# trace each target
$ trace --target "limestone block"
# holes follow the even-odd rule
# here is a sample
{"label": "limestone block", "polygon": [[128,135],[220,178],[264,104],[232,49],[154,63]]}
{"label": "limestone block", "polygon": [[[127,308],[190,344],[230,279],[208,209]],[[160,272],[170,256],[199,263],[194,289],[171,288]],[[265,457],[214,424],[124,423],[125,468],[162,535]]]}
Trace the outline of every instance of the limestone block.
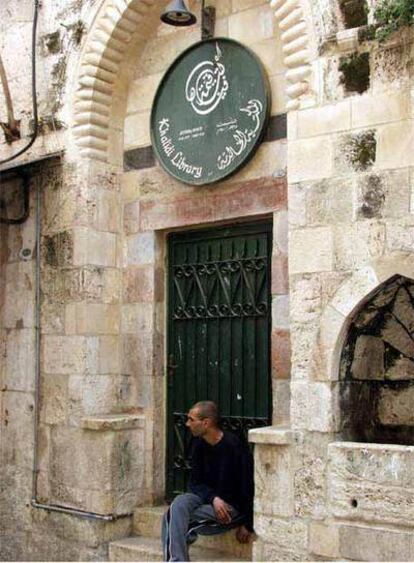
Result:
{"label": "limestone block", "polygon": [[60,514],[57,529],[57,536],[67,540],[73,541],[90,547],[97,548],[103,544],[129,535],[131,530],[131,521],[127,518],[121,518],[111,522],[75,518],[68,515]]}
{"label": "limestone block", "polygon": [[318,344],[317,339],[318,335],[316,326],[310,325],[302,325],[299,323],[292,323],[290,329],[292,353],[292,361],[291,378],[297,380],[308,380],[313,372],[315,361],[315,354]]}
{"label": "limestone block", "polygon": [[339,534],[340,556],[347,559],[362,561],[412,561],[412,557],[414,552],[414,536],[412,531],[400,530],[393,530],[382,528],[375,529],[364,526],[346,526],[344,525],[339,527]]}
{"label": "limestone block", "polygon": [[367,94],[352,97],[351,101],[352,113],[352,128],[356,128],[370,126],[377,124],[403,120],[409,117],[409,97],[407,92],[401,91],[392,92],[388,91],[385,93],[373,95]]}
{"label": "limestone block", "polygon": [[288,98],[286,91],[288,85],[286,79],[285,74],[283,71],[282,73],[276,74],[270,77],[269,82],[270,82],[271,96],[271,114],[274,115],[286,113],[286,109]]}
{"label": "limestone block", "polygon": [[304,276],[292,275],[291,284],[291,313],[292,322],[303,324],[315,322],[319,318],[321,311],[321,285],[319,276],[307,274]]}
{"label": "limestone block", "polygon": [[69,376],[68,389],[69,411],[68,411],[72,425],[79,425],[82,417],[86,415],[93,415],[112,411],[118,403],[120,379],[112,376],[94,375],[85,376],[73,375]]}
{"label": "limestone block", "polygon": [[263,0],[232,0],[232,10],[236,13],[251,8],[260,6],[264,4]]}
{"label": "limestone block", "polygon": [[65,306],[60,303],[48,303],[44,301],[41,308],[41,322],[40,322],[42,334],[63,334],[65,326]]}
{"label": "limestone block", "polygon": [[128,115],[140,112],[150,111],[152,106],[153,99],[157,88],[163,76],[163,73],[159,73],[139,78],[135,80],[130,84],[129,89],[127,107],[127,115]]}
{"label": "limestone block", "polygon": [[51,374],[64,374],[83,373],[87,365],[87,339],[82,336],[59,336],[46,335],[42,338],[43,358],[43,372]]}
{"label": "limestone block", "polygon": [[80,303],[72,303],[66,307],[66,313],[67,317],[66,324],[66,329],[67,333],[82,335],[115,334],[119,333],[120,323],[120,306],[116,304]]}
{"label": "limestone block", "polygon": [[120,231],[120,198],[118,193],[107,190],[100,190],[97,195],[96,207],[94,221],[94,226],[98,231],[102,231],[116,233]]}
{"label": "limestone block", "polygon": [[33,393],[17,391],[3,391],[2,396],[1,412],[2,418],[2,444],[1,442],[2,465],[6,466],[10,465],[16,473],[27,472],[32,467],[33,453],[33,449],[34,399]]}
{"label": "limestone block", "polygon": [[315,521],[311,521],[309,527],[309,551],[313,554],[332,559],[340,558],[339,539],[339,527],[333,524]]}
{"label": "limestone block", "polygon": [[143,432],[139,429],[100,432],[59,427],[54,427],[52,431],[52,441],[50,475],[51,487],[51,501],[58,504],[68,504],[82,509],[103,514],[114,513],[119,514],[131,512],[136,504],[143,481]]}
{"label": "limestone block", "polygon": [[153,329],[154,317],[153,305],[150,303],[138,303],[136,304],[127,304],[122,306],[122,318],[121,325],[123,334],[137,334],[141,332],[148,333]]}
{"label": "limestone block", "polygon": [[159,285],[162,280],[160,272],[154,271],[154,266],[131,266],[125,269],[123,284],[123,299],[125,303],[160,301],[160,290]]}
{"label": "limestone block", "polygon": [[414,165],[414,155],[412,149],[414,145],[414,128],[411,120],[407,120],[385,125],[378,128],[377,145],[377,152],[376,167],[383,169],[386,168],[394,168],[410,166]]}
{"label": "limestone block", "polygon": [[273,416],[272,420],[275,425],[285,425],[290,423],[290,404],[291,400],[290,381],[289,379],[284,380],[279,379],[275,380],[273,379],[272,385],[273,409]]}
{"label": "limestone block", "polygon": [[126,266],[134,265],[153,264],[155,259],[155,236],[152,232],[140,233],[126,238],[127,251],[126,258]]}
{"label": "limestone block", "polygon": [[395,390],[385,388],[381,389],[378,406],[378,417],[381,424],[394,426],[397,425],[403,425],[414,426],[414,386],[408,388]]}
{"label": "limestone block", "polygon": [[320,137],[295,140],[290,143],[288,149],[288,161],[289,179],[290,183],[301,182],[307,180],[313,180],[331,177],[333,172],[333,148],[332,139],[328,136],[322,136]]}
{"label": "limestone block", "polygon": [[[255,513],[286,517],[293,516],[294,510],[294,498],[292,464],[292,454],[289,446],[277,446],[261,444],[256,444],[255,449],[255,500],[254,507]],[[256,527],[257,534],[259,532]]]}
{"label": "limestone block", "polygon": [[279,253],[288,254],[288,214],[287,210],[282,210],[275,213],[273,217],[273,252],[277,251]]}
{"label": "limestone block", "polygon": [[307,225],[329,225],[341,223],[348,223],[354,220],[354,195],[355,189],[353,180],[340,178],[340,179],[322,180],[318,182],[313,182],[306,186],[306,221]]}
{"label": "limestone block", "polygon": [[288,257],[284,254],[273,254],[272,259],[271,291],[271,295],[279,295],[288,294],[289,290],[288,262]]}
{"label": "limestone block", "polygon": [[[259,41],[274,37],[275,21],[270,5],[262,4],[261,6],[255,7],[235,13],[229,17],[228,21],[229,29],[229,36],[236,40],[248,45]],[[256,23],[251,26],[252,21]]]}
{"label": "limestone block", "polygon": [[295,228],[306,226],[307,219],[306,216],[306,200],[307,184],[303,183],[290,183],[288,190],[289,219],[289,224]]}
{"label": "limestone block", "polygon": [[104,266],[111,267],[116,266],[117,250],[117,236],[113,233],[93,231],[95,230],[81,227],[74,230],[73,237],[73,263],[75,266],[90,265]]}
{"label": "limestone block", "polygon": [[122,337],[122,373],[136,377],[144,375],[151,375],[153,370],[153,357],[154,353],[153,348],[153,335],[150,333],[145,333],[138,331],[135,335],[123,334]]}
{"label": "limestone block", "polygon": [[401,217],[409,212],[410,192],[408,169],[395,169],[397,170],[385,171],[380,174],[370,174],[362,176],[358,180],[358,217],[363,218]]}
{"label": "limestone block", "polygon": [[354,443],[337,443],[330,444],[328,452],[329,460],[328,480],[329,496],[329,511],[337,518],[362,522],[385,524],[405,525],[414,520],[414,448],[410,446],[402,446],[378,444]]}
{"label": "limestone block", "polygon": [[354,270],[363,266],[373,259],[383,255],[385,247],[385,225],[371,221],[366,221],[362,222],[358,222],[349,227],[345,230],[339,226],[334,228],[335,263],[338,269],[347,270]]}
{"label": "limestone block", "polygon": [[27,262],[23,262],[7,264],[3,269],[5,282],[4,296],[3,323],[4,328],[30,328],[34,326],[34,265],[32,261]]}
{"label": "limestone block", "polygon": [[316,432],[331,432],[337,430],[338,423],[337,419],[338,411],[336,407],[337,401],[337,386],[335,383],[317,382],[309,383],[300,381],[291,381],[291,407],[292,427],[295,429],[305,429]]}
{"label": "limestone block", "polygon": [[[283,55],[281,47],[281,43],[273,38],[266,39],[259,42],[252,43],[250,47],[257,55],[265,68],[268,76],[280,75],[280,74],[285,72],[285,69],[283,61]],[[280,33],[276,25],[275,33],[278,35]]]}
{"label": "limestone block", "polygon": [[340,287],[335,294],[331,302],[332,307],[342,314],[346,318],[358,304],[372,291],[376,288],[379,283],[378,278],[374,269],[367,266],[357,271],[352,277],[347,279]]}
{"label": "limestone block", "polygon": [[[21,459],[16,458],[10,462],[6,455],[2,453],[2,489],[0,492],[0,515],[2,523],[1,548],[2,560],[6,551],[5,541],[5,536],[20,531],[29,530],[33,524],[32,508],[21,501],[31,497],[31,488],[30,471],[29,466],[20,466]],[[13,549],[17,549],[17,545],[12,545]],[[13,509],[19,506],[19,510]]]}
{"label": "limestone block", "polygon": [[183,50],[192,45],[199,40],[200,30],[195,27],[183,33],[171,33],[164,35],[151,38],[146,44],[144,51],[137,64],[136,68],[137,74],[137,78],[161,73],[163,74],[173,61]]}
{"label": "limestone block", "polygon": [[291,231],[290,236],[290,245],[289,264],[290,274],[325,271],[329,271],[333,269],[333,236],[331,227],[317,227],[319,228],[306,229]]}
{"label": "limestone block", "polygon": [[6,388],[10,391],[34,391],[34,380],[33,367],[34,357],[35,335],[33,329],[22,329],[20,330],[10,330],[5,332],[4,351],[2,354],[3,361],[0,367],[0,372],[2,375],[2,386]]}
{"label": "limestone block", "polygon": [[42,377],[40,387],[41,391],[40,412],[40,421],[46,424],[65,424],[68,418],[68,375],[53,375],[49,374]]}
{"label": "limestone block", "polygon": [[318,337],[318,360],[320,361],[315,362],[313,375],[314,379],[319,380],[337,381],[339,378],[339,369],[340,357],[347,327],[345,317],[332,306],[327,306],[323,312],[320,323],[320,329]]}
{"label": "limestone block", "polygon": [[140,206],[139,199],[131,202],[124,205],[124,212],[123,216],[124,220],[124,231],[126,235],[136,234],[139,230],[140,218]]}
{"label": "limestone block", "polygon": [[120,351],[119,336],[105,336],[96,337],[98,344],[98,354],[97,371],[101,374],[117,374],[120,370]]}
{"label": "limestone block", "polygon": [[412,253],[414,246],[414,227],[409,220],[400,219],[399,221],[395,220],[386,222],[386,236],[387,248],[392,251],[400,251]]}
{"label": "limestone block", "polygon": [[370,335],[360,335],[356,341],[353,359],[351,369],[353,379],[364,380],[384,380],[384,353],[385,349],[383,340],[378,337]]}
{"label": "limestone block", "polygon": [[349,99],[337,103],[315,108],[306,109],[298,112],[298,135],[300,138],[324,135],[349,129],[351,124],[351,107]]}
{"label": "limestone block", "polygon": [[272,350],[272,377],[275,379],[286,379],[290,378],[291,362],[291,355],[290,334],[288,330],[284,329],[273,329],[271,334]]}
{"label": "limestone block", "polygon": [[124,139],[124,149],[129,149],[135,147],[141,147],[151,145],[150,128],[150,112],[144,112],[142,113],[137,113],[129,115],[125,118]]}
{"label": "limestone block", "polygon": [[281,295],[279,296],[274,296],[272,300],[272,317],[273,327],[280,329],[288,329],[290,324],[289,319],[289,295]]}
{"label": "limestone block", "polygon": [[255,517],[255,530],[259,537],[259,541],[271,545],[271,552],[272,556],[269,560],[277,561],[282,560],[290,560],[286,557],[289,553],[292,560],[297,560],[297,556],[306,552],[307,548],[308,534],[306,523],[298,519],[280,519],[258,513]]}
{"label": "limestone block", "polygon": [[142,171],[137,171],[133,171],[125,172],[121,175],[121,192],[123,201],[128,202],[136,200],[140,194],[140,184],[139,180],[142,176]]}

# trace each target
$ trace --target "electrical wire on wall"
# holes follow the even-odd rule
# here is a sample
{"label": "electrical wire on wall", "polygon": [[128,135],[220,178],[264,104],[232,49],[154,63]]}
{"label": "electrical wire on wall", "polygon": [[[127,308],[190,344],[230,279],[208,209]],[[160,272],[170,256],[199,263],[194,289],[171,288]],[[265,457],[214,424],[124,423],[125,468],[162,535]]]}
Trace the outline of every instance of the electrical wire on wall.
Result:
{"label": "electrical wire on wall", "polygon": [[32,30],[32,93],[33,113],[34,125],[32,137],[26,146],[13,155],[4,159],[0,160],[0,166],[15,159],[27,151],[34,143],[37,137],[39,128],[38,119],[37,94],[36,93],[36,38],[38,14],[40,0],[34,0],[34,14]]}

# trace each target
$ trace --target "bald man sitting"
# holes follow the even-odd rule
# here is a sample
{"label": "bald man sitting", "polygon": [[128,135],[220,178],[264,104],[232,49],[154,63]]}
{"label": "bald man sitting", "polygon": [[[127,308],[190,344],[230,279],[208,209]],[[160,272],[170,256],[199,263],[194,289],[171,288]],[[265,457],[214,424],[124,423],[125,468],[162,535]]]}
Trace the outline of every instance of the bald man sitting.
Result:
{"label": "bald man sitting", "polygon": [[211,401],[203,401],[195,404],[189,411],[186,424],[193,436],[192,465],[189,486],[189,492],[176,497],[163,517],[162,528],[162,536],[164,556],[164,561],[189,561],[188,547],[197,537],[197,533],[206,534],[220,533],[238,525],[237,538],[241,543],[249,543],[253,530],[253,498],[254,494],[253,475],[253,460],[247,445],[231,432],[222,431],[219,426],[219,413],[216,404]]}

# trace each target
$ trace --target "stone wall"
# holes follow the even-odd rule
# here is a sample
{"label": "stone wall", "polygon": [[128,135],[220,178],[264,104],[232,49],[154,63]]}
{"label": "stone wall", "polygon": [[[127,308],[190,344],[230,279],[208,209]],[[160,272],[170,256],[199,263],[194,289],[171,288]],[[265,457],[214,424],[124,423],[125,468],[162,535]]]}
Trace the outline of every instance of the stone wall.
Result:
{"label": "stone wall", "polygon": [[[21,226],[0,225],[1,399],[1,457],[5,476],[1,490],[2,559],[106,559],[108,540],[129,534],[129,517],[106,523],[31,507],[35,417],[39,417],[37,501],[107,515],[128,515],[136,505],[160,502],[164,489],[164,442],[165,238],[169,231],[272,217],[274,232],[272,264],[272,370],[274,427],[251,434],[256,446],[255,560],[356,559],[407,559],[412,550],[410,500],[412,452],[409,447],[336,443],[341,424],[339,361],[349,326],[362,302],[397,273],[413,280],[413,64],[413,35],[409,30],[383,44],[360,41],[336,2],[286,0],[219,0],[216,33],[248,44],[264,63],[271,83],[274,115],[288,113],[288,137],[263,142],[253,159],[239,173],[218,185],[205,188],[186,187],[167,176],[151,157],[148,120],[151,101],[161,76],[176,55],[199,38],[199,28],[173,31],[158,24],[161,4],[148,0],[109,0],[81,2],[64,1],[43,4],[39,17],[38,70],[42,134],[25,160],[65,150],[52,167],[43,163],[32,174],[30,219]],[[30,133],[29,42],[32,2],[2,2],[0,49],[15,100],[16,117],[22,120],[22,139],[11,146],[1,142],[0,155],[7,157],[24,145]],[[40,402],[35,405],[35,194],[41,192],[41,243]],[[403,516],[395,516],[395,497],[405,503]],[[373,505],[372,489],[381,489],[379,505]],[[2,195],[1,213],[14,211]],[[372,475],[372,467],[379,467],[386,477]],[[33,251],[22,258],[21,248]],[[383,507],[387,518],[377,518]]]}

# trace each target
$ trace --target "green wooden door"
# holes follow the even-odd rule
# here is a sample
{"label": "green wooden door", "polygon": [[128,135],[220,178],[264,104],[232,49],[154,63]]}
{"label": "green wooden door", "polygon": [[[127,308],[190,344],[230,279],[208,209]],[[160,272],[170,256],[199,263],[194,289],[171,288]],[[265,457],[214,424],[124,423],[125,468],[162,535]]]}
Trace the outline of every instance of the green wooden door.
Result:
{"label": "green wooden door", "polygon": [[191,461],[188,456],[188,445],[191,437],[185,426],[187,412],[195,402],[208,399],[216,402],[220,407],[223,427],[245,436],[248,429],[271,424],[270,344],[270,264],[272,232],[270,223],[259,224],[176,234],[171,234],[169,242],[169,292],[167,446],[167,498],[171,499],[178,493],[185,491]]}

